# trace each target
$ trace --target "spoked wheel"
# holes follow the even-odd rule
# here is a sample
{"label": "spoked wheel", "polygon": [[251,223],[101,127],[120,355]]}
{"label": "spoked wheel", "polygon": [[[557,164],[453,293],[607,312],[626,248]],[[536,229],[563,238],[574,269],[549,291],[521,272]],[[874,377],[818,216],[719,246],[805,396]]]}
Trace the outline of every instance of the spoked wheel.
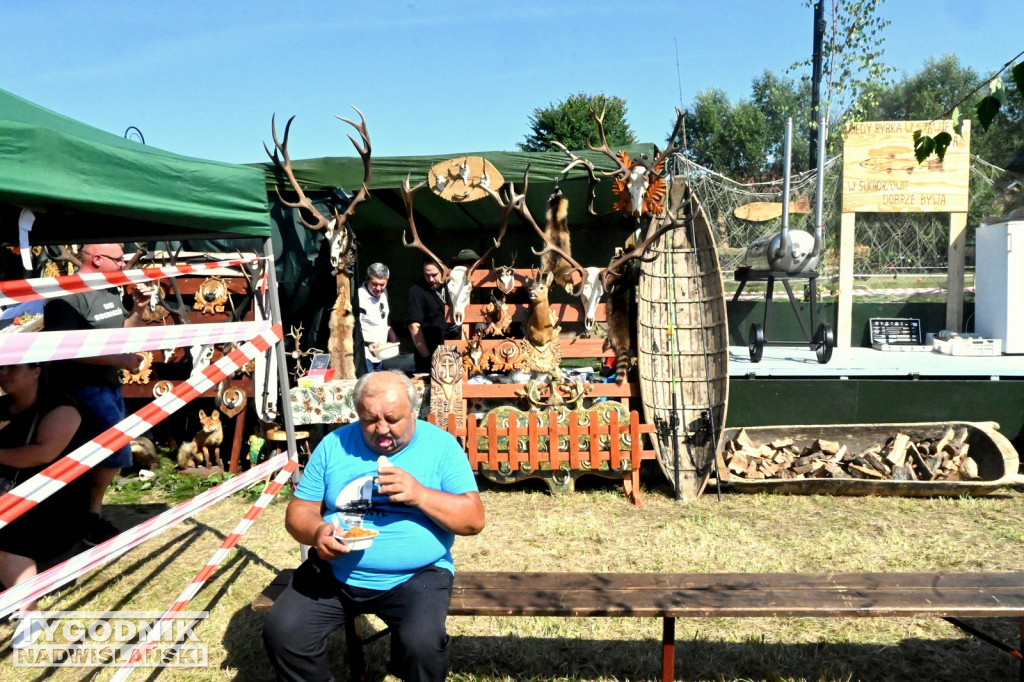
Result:
{"label": "spoked wheel", "polygon": [[758,363],[762,358],[765,341],[765,338],[763,326],[755,323],[751,325],[748,337],[748,346],[751,362]]}
{"label": "spoked wheel", "polygon": [[815,333],[813,341],[813,345],[819,364],[827,364],[832,356],[832,352],[835,346],[835,340],[833,331],[830,325],[824,324],[820,324]]}

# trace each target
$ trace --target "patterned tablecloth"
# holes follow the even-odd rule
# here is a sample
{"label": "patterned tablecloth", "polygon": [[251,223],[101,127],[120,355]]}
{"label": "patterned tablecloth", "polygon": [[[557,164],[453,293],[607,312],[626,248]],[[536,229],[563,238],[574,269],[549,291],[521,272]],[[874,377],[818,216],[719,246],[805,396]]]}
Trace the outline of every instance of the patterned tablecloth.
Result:
{"label": "patterned tablecloth", "polygon": [[[357,420],[352,397],[354,386],[357,380],[335,380],[307,387],[297,386],[289,389],[294,421],[295,425],[320,424],[346,424]],[[417,377],[413,379],[419,398],[416,408],[418,414],[423,400],[425,388],[424,382]]]}

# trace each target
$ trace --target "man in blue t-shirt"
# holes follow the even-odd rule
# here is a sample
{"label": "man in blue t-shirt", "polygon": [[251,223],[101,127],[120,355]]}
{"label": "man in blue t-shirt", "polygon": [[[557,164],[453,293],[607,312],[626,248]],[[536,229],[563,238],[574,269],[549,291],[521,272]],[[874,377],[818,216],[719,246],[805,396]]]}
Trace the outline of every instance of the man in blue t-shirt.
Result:
{"label": "man in blue t-shirt", "polygon": [[[390,671],[405,681],[445,680],[448,667],[448,639],[445,629],[454,573],[451,549],[456,535],[477,535],[485,525],[484,509],[468,459],[454,437],[429,423],[417,421],[413,413],[417,390],[402,373],[378,372],[363,375],[356,383],[353,398],[359,422],[339,428],[327,436],[313,452],[286,512],[286,528],[298,542],[311,546],[310,558],[295,571],[290,585],[275,602],[263,630],[264,646],[280,680],[333,680],[325,658],[325,637],[344,623],[345,614],[376,613],[392,631]],[[355,551],[337,538],[354,526],[377,533],[369,547]]]}

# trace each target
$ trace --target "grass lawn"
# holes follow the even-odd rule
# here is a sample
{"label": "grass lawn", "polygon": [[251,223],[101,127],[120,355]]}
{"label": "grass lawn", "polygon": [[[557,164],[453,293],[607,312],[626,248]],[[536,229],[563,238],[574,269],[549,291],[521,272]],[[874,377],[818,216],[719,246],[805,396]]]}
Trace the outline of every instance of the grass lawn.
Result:
{"label": "grass lawn", "polygon": [[[712,493],[689,505],[676,504],[658,472],[648,472],[643,507],[630,507],[614,483],[586,477],[575,494],[556,497],[531,484],[483,487],[489,525],[481,535],[455,541],[456,566],[469,570],[766,572],[889,571],[1019,571],[1024,553],[1024,492],[1011,490],[976,499],[794,497],[726,494],[720,503]],[[681,619],[677,623],[677,680],[1016,680],[1017,661],[993,647],[977,642],[939,619],[751,619]],[[448,621],[453,639],[451,681],[562,680],[659,680],[661,622],[657,619],[459,618]],[[273,679],[259,639],[264,616],[250,611],[250,602],[278,571],[298,565],[298,547],[283,529],[284,498],[273,503],[188,608],[211,613],[195,632],[211,653],[209,668],[140,670],[132,678],[183,681]],[[43,609],[164,611],[197,573],[250,506],[252,495],[224,501],[43,600]],[[109,515],[123,528],[165,509],[182,486],[158,483],[141,492],[128,486],[110,495]],[[55,670],[12,668],[8,643],[13,625],[0,625],[1,680],[109,680],[112,670],[81,668]],[[1014,646],[1018,642],[1019,622],[1010,619],[974,622]],[[371,674],[382,680],[387,638],[367,647]],[[348,679],[341,632],[330,639],[335,677]]]}

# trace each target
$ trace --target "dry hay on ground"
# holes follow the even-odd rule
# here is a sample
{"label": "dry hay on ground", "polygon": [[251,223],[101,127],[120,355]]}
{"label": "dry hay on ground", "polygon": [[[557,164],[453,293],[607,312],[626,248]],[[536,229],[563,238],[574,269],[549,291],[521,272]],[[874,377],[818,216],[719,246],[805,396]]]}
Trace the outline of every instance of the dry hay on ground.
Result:
{"label": "dry hay on ground", "polygon": [[[720,504],[712,493],[689,505],[676,505],[665,488],[646,491],[642,508],[631,507],[612,484],[601,482],[586,491],[556,498],[531,486],[493,487],[484,491],[489,526],[481,536],[456,540],[456,565],[465,570],[552,571],[1018,571],[1024,553],[1024,493],[1011,491],[977,499],[841,498],[726,494]],[[1016,664],[1009,656],[967,637],[940,619],[691,619],[677,622],[677,678],[688,680],[914,680],[1013,679]],[[657,680],[660,674],[660,621],[648,619],[452,618],[452,680]],[[212,612],[196,632],[210,648],[210,669],[166,669],[155,679],[173,681],[273,679],[259,640],[264,615],[251,612],[248,604],[278,571],[298,564],[298,547],[283,530],[284,503],[274,503],[189,607]],[[43,601],[43,609],[162,611],[174,600],[251,505],[236,498],[220,504]],[[50,678],[54,680],[109,679],[110,671],[58,670],[54,675],[2,665],[0,681]],[[161,508],[111,506],[115,520],[135,523]],[[336,677],[347,680],[341,633],[329,642]],[[980,623],[1010,643],[1016,642],[1017,622],[1011,620]],[[382,641],[368,647],[371,672],[382,678],[386,643]],[[6,643],[14,627],[0,626],[0,642]]]}

